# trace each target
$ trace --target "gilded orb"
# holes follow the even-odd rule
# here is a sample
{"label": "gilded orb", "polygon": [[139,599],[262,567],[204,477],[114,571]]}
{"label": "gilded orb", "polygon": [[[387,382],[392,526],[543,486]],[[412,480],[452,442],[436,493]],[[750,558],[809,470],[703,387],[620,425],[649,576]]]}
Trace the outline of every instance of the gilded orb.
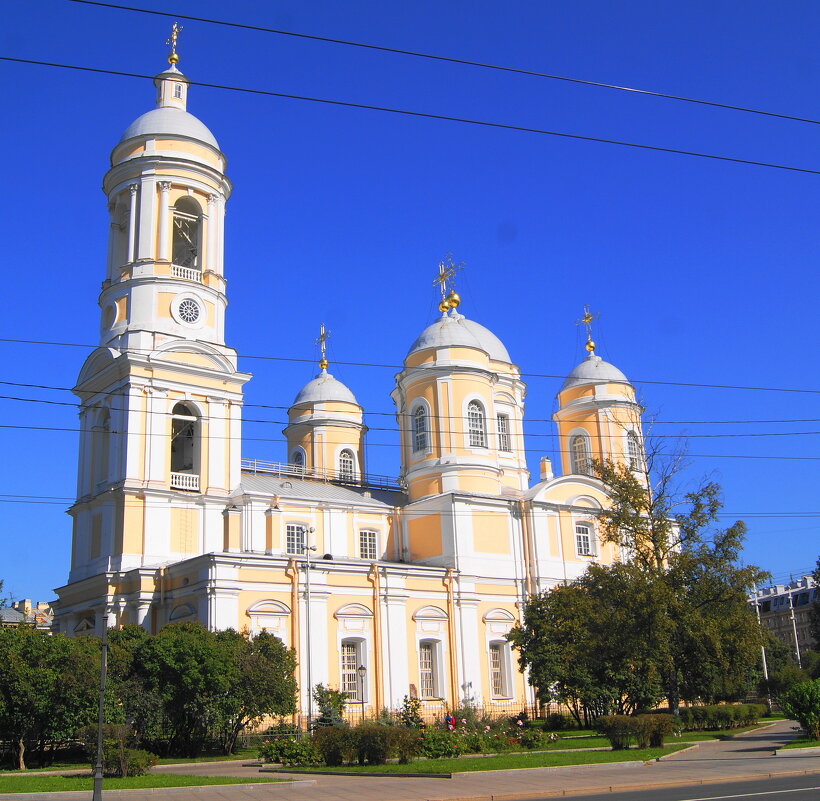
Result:
{"label": "gilded orb", "polygon": [[446,300],[446,302],[449,307],[454,309],[458,307],[460,303],[460,298],[458,294],[452,289]]}
{"label": "gilded orb", "polygon": [[177,64],[179,60],[179,58],[178,54],[174,53],[173,53],[168,56],[168,62],[173,65]]}
{"label": "gilded orb", "polygon": [[585,346],[586,350],[590,353],[594,352],[596,346],[594,341],[590,339],[591,340],[588,340]]}
{"label": "gilded orb", "polygon": [[439,304],[438,308],[442,313],[446,313],[450,307],[447,300],[442,300]]}

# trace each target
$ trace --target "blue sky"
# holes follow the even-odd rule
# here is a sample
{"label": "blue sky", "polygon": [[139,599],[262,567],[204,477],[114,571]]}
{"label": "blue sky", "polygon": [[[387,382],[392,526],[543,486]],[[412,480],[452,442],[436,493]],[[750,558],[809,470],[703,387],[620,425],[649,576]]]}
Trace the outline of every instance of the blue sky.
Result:
{"label": "blue sky", "polygon": [[[463,313],[494,330],[527,375],[528,460],[536,477],[539,456],[557,448],[550,419],[560,378],[583,357],[583,338],[574,324],[586,302],[601,315],[594,334],[601,354],[633,379],[646,406],[659,417],[658,433],[689,436],[689,482],[709,474],[724,486],[727,524],[740,517],[750,524],[745,557],[783,579],[811,568],[820,552],[817,435],[694,437],[703,434],[775,434],[820,431],[816,346],[818,176],[499,129],[193,87],[188,108],[212,129],[226,154],[234,191],[226,219],[227,339],[241,355],[311,359],[320,321],[332,330],[330,361],[399,365],[412,340],[436,316],[432,281],[438,261],[447,250],[468,264],[459,283]],[[510,66],[818,119],[820,5],[808,2],[507,2],[212,2],[145,3],[141,6]],[[818,169],[818,126],[604,89],[183,20],[180,67],[192,80],[422,111]],[[0,203],[4,288],[0,301],[0,338],[95,344],[99,321],[96,300],[104,270],[108,213],[100,187],[109,152],[130,121],[153,106],[153,86],[143,80],[0,62],[5,113],[0,132],[5,177]],[[65,510],[76,480],[76,410],[69,406],[0,399],[3,500],[48,496],[0,504],[3,544],[0,575],[13,595],[46,599],[67,578],[71,524]],[[0,55],[147,74],[163,70],[170,19],[56,0],[5,5]],[[89,348],[0,343],[4,381],[71,388]],[[241,367],[255,374],[245,397],[249,403],[287,406],[316,369],[308,363],[242,358]],[[332,365],[331,371],[351,387],[368,413],[392,412],[393,368]],[[246,423],[245,456],[283,459],[282,424]],[[395,431],[370,431],[367,470],[388,475],[399,472]],[[0,395],[71,403],[69,392],[0,385]],[[673,382],[813,390],[809,392],[695,388]],[[248,408],[247,418],[284,421],[283,410]],[[370,414],[368,425],[396,427],[390,416]],[[31,431],[13,426],[47,426],[68,431]]]}

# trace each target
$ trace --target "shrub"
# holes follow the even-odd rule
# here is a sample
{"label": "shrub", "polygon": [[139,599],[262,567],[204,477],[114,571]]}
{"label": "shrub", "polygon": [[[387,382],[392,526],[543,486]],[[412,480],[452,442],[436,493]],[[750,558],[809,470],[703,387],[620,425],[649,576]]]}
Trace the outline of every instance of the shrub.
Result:
{"label": "shrub", "polygon": [[564,729],[570,727],[570,722],[566,716],[560,713],[551,713],[546,716],[544,724],[547,730],[554,731]]}
{"label": "shrub", "polygon": [[439,758],[454,758],[459,756],[462,752],[462,738],[455,733],[453,733],[438,729],[429,729],[425,730],[420,743],[420,749],[422,754],[427,757],[432,759]]}
{"label": "shrub", "polygon": [[391,727],[379,725],[375,723],[364,723],[357,726],[352,733],[355,740],[355,745],[359,764],[381,765],[385,764],[391,752]]}
{"label": "shrub", "polygon": [[790,690],[783,694],[779,700],[785,714],[789,717],[798,721],[810,739],[820,740],[820,678],[812,681],[800,682],[792,686]]}
{"label": "shrub", "polygon": [[545,733],[541,730],[533,728],[525,728],[519,735],[518,740],[520,745],[526,749],[533,750],[544,747],[548,741]]}
{"label": "shrub", "polygon": [[709,705],[681,708],[678,715],[682,728],[686,731],[710,729],[727,729],[751,725],[766,713],[766,706],[759,704],[728,704],[726,705]]}
{"label": "shrub", "polygon": [[422,703],[420,699],[415,698],[405,695],[399,715],[401,722],[404,726],[419,728],[424,724],[420,713],[422,707]]}
{"label": "shrub", "polygon": [[621,750],[629,748],[638,735],[639,731],[643,726],[637,718],[621,715],[600,716],[595,722],[595,730],[609,740],[613,750]]}
{"label": "shrub", "polygon": [[313,699],[321,713],[313,723],[315,727],[340,725],[343,721],[342,714],[348,697],[346,693],[326,687],[322,684],[316,684],[313,693]]}
{"label": "shrub", "polygon": [[259,757],[265,762],[279,763],[286,766],[301,766],[315,764],[320,761],[319,756],[310,739],[306,737],[280,737],[263,743],[258,749]]}
{"label": "shrub", "polygon": [[391,731],[392,744],[391,749],[392,754],[396,756],[400,764],[406,764],[414,757],[418,755],[421,749],[418,730],[408,727],[403,726],[401,727],[393,727]]}
{"label": "shrub", "polygon": [[314,730],[312,740],[314,746],[322,760],[329,766],[338,766],[352,761],[356,751],[355,738],[353,734],[353,730],[346,726],[337,725],[320,728]]}
{"label": "shrub", "polygon": [[123,778],[130,776],[141,776],[147,774],[150,768],[156,764],[156,756],[145,750],[125,747],[122,741],[110,739],[104,741],[103,748],[103,772],[105,776]]}
{"label": "shrub", "polygon": [[663,748],[665,737],[679,730],[678,723],[671,714],[644,714],[636,716],[636,736],[638,748]]}

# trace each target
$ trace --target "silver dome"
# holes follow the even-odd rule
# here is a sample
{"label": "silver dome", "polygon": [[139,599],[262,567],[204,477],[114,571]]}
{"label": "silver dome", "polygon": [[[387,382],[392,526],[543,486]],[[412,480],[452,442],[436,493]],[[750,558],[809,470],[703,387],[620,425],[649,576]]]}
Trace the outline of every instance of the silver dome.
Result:
{"label": "silver dome", "polygon": [[121,137],[120,142],[139,136],[159,136],[182,137],[204,142],[219,151],[219,146],[213,134],[199,119],[186,111],[166,106],[156,108],[142,115],[129,125]]}
{"label": "silver dome", "polygon": [[454,346],[474,348],[484,351],[492,360],[512,363],[509,353],[501,341],[493,333],[483,326],[453,311],[440,318],[421,333],[409,349],[407,356],[422,350]]}
{"label": "silver dome", "polygon": [[588,384],[609,383],[630,383],[626,376],[617,368],[593,353],[582,362],[574,368],[564,381],[561,391],[574,387]]}
{"label": "silver dome", "polygon": [[332,401],[345,402],[358,405],[356,398],[346,386],[324,370],[320,374],[306,384],[300,391],[293,402],[293,406],[305,403],[325,402]]}

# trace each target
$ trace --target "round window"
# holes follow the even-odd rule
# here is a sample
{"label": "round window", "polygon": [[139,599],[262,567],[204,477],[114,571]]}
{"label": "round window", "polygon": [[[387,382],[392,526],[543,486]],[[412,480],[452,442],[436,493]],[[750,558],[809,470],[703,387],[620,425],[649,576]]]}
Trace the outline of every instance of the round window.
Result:
{"label": "round window", "polygon": [[186,298],[179,303],[178,308],[178,315],[183,322],[190,324],[196,323],[200,316],[200,307],[195,301]]}

